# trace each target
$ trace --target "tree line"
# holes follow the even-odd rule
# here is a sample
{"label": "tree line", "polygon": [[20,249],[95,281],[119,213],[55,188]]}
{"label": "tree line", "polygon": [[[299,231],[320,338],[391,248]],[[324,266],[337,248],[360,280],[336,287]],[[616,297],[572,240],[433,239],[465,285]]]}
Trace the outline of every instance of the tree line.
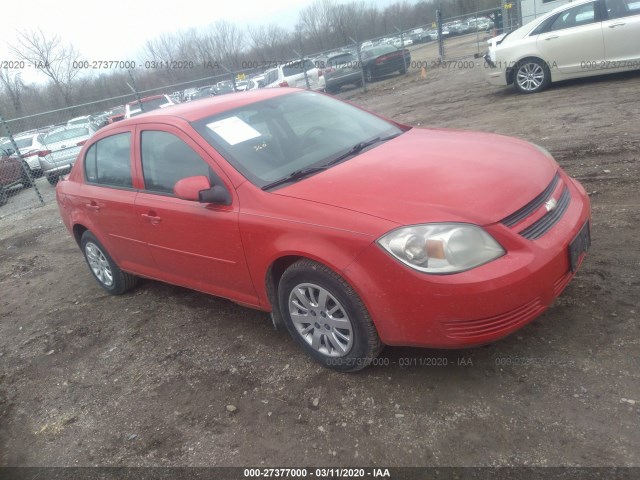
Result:
{"label": "tree line", "polygon": [[500,0],[451,0],[410,2],[401,0],[381,9],[362,0],[341,3],[336,0],[318,0],[299,11],[298,21],[294,28],[287,29],[276,24],[242,27],[226,20],[218,20],[205,29],[178,30],[149,39],[141,46],[133,75],[121,68],[98,70],[77,67],[86,62],[78,47],[65,42],[60,35],[49,35],[40,30],[27,30],[19,33],[8,49],[16,61],[34,65],[45,82],[36,84],[25,84],[20,68],[0,69],[0,112],[6,120],[113,97],[128,96],[123,98],[78,108],[63,115],[54,114],[11,125],[12,130],[39,127],[75,116],[107,109],[133,100],[132,87],[139,91],[154,89],[159,93],[171,85],[183,84],[180,89],[212,83],[211,77],[231,76],[231,72],[245,71],[258,73],[267,67],[297,57],[294,52],[309,55],[353,44],[353,39],[360,41],[396,34],[398,29],[406,31],[421,26],[430,26],[436,20],[436,10],[440,9],[444,18],[467,14],[500,6]]}

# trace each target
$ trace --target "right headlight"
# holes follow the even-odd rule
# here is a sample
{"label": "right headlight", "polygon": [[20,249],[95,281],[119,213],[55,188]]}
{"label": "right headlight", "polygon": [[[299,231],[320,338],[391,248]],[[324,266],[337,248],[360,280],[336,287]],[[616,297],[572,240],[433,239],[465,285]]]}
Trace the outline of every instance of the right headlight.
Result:
{"label": "right headlight", "polygon": [[378,242],[381,246],[397,259],[414,269],[422,272],[434,274],[445,274],[456,273],[471,269],[500,257],[506,253],[499,243],[482,228],[472,224],[456,223],[435,223],[402,227],[394,230],[381,237]]}

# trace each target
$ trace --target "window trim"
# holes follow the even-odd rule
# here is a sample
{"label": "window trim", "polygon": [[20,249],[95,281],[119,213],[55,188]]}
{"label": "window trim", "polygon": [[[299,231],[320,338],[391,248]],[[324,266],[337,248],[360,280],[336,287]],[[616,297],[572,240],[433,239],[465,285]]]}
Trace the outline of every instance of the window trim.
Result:
{"label": "window trim", "polygon": [[[594,1],[585,3],[580,5],[572,5],[571,3],[567,4],[569,7],[556,13],[544,21],[529,34],[533,36],[554,32],[560,32],[582,27],[589,25],[600,23],[603,21],[602,10],[602,0],[594,0]],[[556,30],[549,30],[559,16],[571,9],[584,6],[590,4],[594,6],[594,21],[589,23],[564,28]],[[543,24],[544,26],[539,32],[535,33]]]}
{"label": "window trim", "polygon": [[[84,183],[88,185],[129,191],[138,191],[138,189],[135,185],[136,181],[137,172],[133,164],[133,132],[129,129],[114,132],[96,139],[91,143],[85,151],[82,158],[82,170]],[[131,186],[116,185],[98,182],[89,180],[86,170],[87,164],[87,155],[91,149],[103,140],[117,135],[121,135],[124,134],[130,134],[129,151],[129,165],[131,176]]]}

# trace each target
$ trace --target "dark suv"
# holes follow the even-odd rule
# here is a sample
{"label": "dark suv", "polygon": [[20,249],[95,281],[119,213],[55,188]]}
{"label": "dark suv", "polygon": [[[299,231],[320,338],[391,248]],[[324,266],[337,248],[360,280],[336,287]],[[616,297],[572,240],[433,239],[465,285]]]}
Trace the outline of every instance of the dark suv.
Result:
{"label": "dark suv", "polygon": [[30,187],[31,186],[31,182],[19,159],[15,157],[11,157],[9,152],[3,149],[0,149],[0,206],[6,203],[9,196],[9,190],[13,187],[20,184],[25,188]]}

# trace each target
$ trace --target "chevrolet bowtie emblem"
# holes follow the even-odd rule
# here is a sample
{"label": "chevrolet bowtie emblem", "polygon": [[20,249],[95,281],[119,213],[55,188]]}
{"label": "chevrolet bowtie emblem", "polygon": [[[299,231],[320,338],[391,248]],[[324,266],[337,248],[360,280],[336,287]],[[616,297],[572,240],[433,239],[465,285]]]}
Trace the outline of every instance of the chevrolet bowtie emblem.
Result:
{"label": "chevrolet bowtie emblem", "polygon": [[548,213],[556,209],[557,205],[557,201],[556,200],[552,198],[545,203],[545,207]]}

